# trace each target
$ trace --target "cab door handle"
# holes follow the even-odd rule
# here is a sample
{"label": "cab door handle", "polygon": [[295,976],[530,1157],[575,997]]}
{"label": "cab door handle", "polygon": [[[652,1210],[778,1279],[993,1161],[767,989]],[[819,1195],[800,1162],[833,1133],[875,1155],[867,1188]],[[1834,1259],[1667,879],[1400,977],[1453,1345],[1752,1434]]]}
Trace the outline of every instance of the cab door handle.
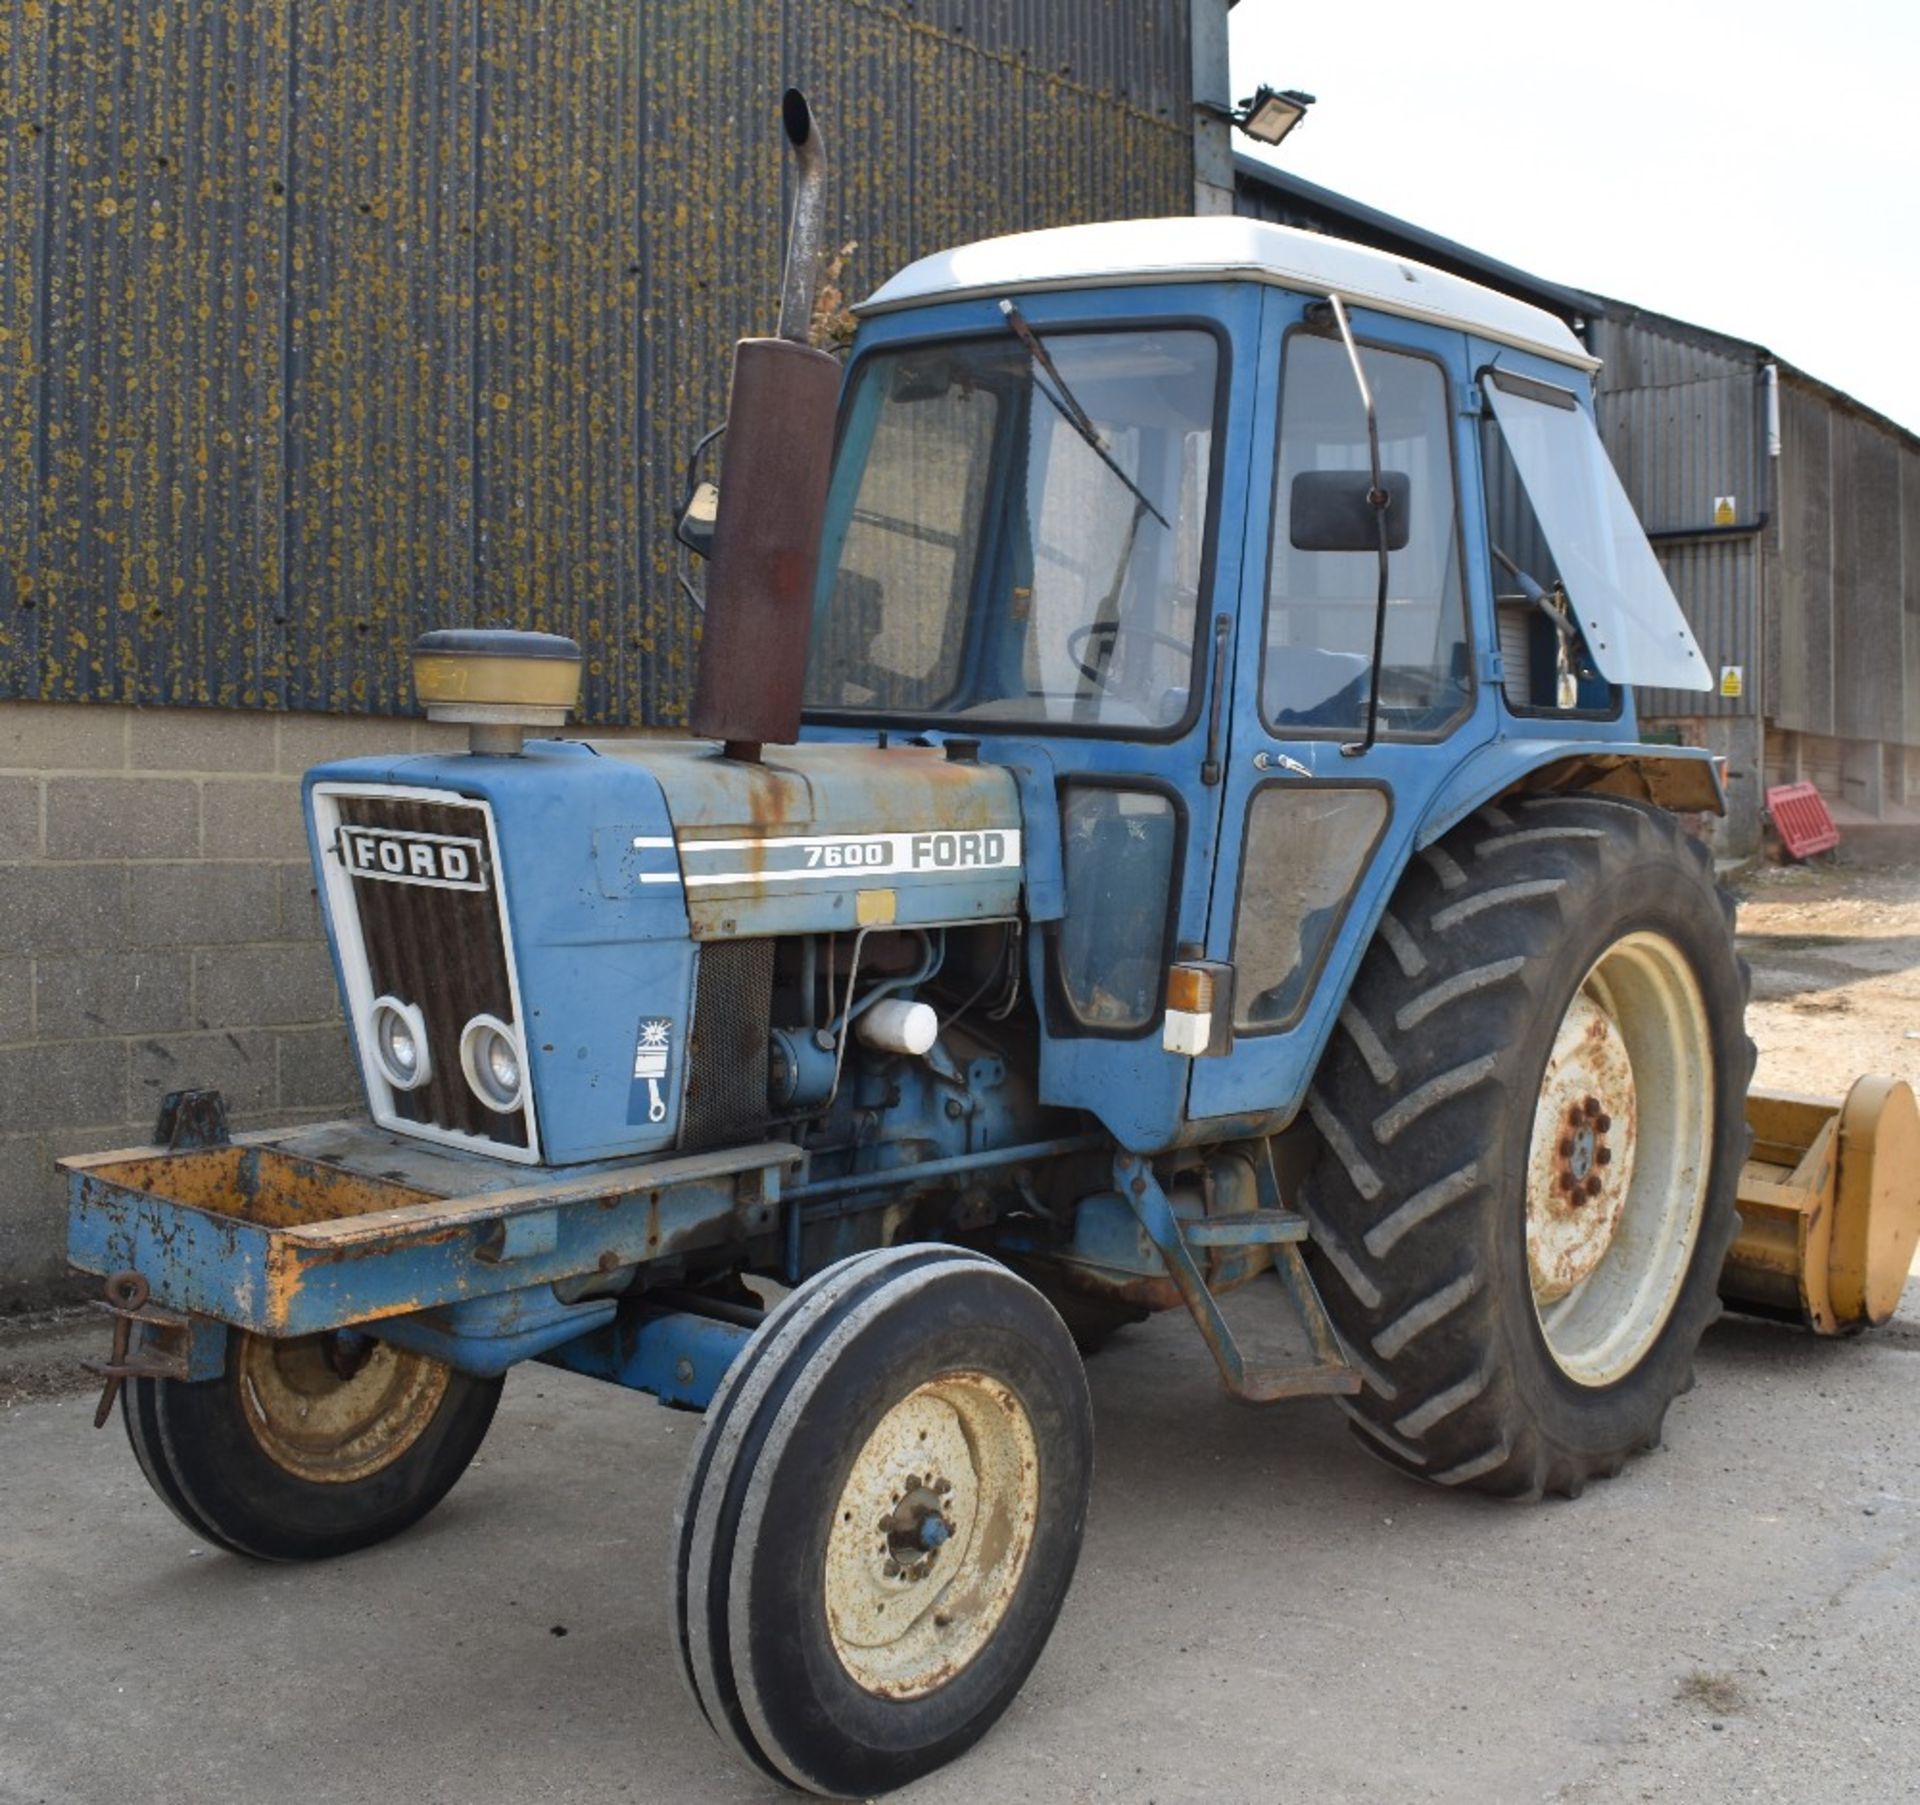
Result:
{"label": "cab door handle", "polygon": [[1226,680],[1227,651],[1230,629],[1230,617],[1223,612],[1214,620],[1211,683],[1206,749],[1199,779],[1204,786],[1215,786],[1221,781],[1222,771],[1221,743],[1224,730],[1223,693]]}

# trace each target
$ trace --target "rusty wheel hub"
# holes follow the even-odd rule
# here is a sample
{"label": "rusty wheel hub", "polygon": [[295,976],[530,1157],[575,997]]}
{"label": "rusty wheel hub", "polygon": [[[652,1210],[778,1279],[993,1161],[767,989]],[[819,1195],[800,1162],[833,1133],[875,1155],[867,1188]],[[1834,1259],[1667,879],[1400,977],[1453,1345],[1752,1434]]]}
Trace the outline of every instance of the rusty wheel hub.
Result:
{"label": "rusty wheel hub", "polygon": [[1031,1549],[1038,1512],[1039,1466],[1034,1432],[1023,1404],[1009,1388],[983,1374],[958,1372],[922,1385],[895,1404],[877,1424],[853,1462],[835,1510],[827,1547],[824,1601],[833,1648],[851,1678],[867,1691],[889,1698],[921,1697],[949,1681],[985,1647],[1012,1602]]}
{"label": "rusty wheel hub", "polygon": [[1619,1029],[1602,1005],[1583,991],[1568,1008],[1542,1079],[1528,1173],[1528,1258],[1535,1302],[1544,1306],[1564,1297],[1589,1277],[1609,1251],[1621,1220],[1633,1170],[1637,1123],[1637,1102],[1632,1065]]}
{"label": "rusty wheel hub", "polygon": [[1533,1299],[1547,1346],[1564,1373],[1585,1385],[1611,1384],[1638,1364],[1665,1325],[1691,1260],[1709,1175],[1714,1096],[1711,1043],[1700,988],[1682,954],[1665,936],[1640,932],[1621,938],[1595,964],[1568,1006],[1542,1076],[1527,1162],[1526,1248]]}
{"label": "rusty wheel hub", "polygon": [[319,1483],[347,1483],[368,1477],[400,1458],[429,1427],[445,1396],[452,1371],[445,1364],[365,1338],[319,1335],[281,1341],[248,1334],[240,1336],[239,1393],[243,1416],[257,1442],[274,1462],[298,1478]]}

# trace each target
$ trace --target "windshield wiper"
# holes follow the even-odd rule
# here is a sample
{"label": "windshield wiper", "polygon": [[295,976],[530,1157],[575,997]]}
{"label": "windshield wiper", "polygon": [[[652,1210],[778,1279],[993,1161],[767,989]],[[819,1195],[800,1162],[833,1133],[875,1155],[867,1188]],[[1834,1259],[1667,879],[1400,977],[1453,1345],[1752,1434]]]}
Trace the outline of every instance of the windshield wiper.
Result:
{"label": "windshield wiper", "polygon": [[1009,326],[1037,364],[1051,380],[1058,394],[1035,378],[1034,387],[1146,509],[1169,531],[1172,523],[1110,454],[1091,418],[1079,404],[1037,334],[1010,300],[1003,298],[997,303]]}

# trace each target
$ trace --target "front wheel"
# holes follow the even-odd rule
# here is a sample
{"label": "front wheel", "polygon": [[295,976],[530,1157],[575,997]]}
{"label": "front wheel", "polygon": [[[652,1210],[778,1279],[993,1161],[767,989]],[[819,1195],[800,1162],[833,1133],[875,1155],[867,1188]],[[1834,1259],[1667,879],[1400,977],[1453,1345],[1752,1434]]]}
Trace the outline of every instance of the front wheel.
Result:
{"label": "front wheel", "polygon": [[780,1782],[827,1796],[866,1796],[908,1783],[966,1750],[998,1720],[1042,1651],[1064,1600],[1080,1547],[1091,1480],[1091,1411],[1080,1362],[1062,1322],[1033,1287],[987,1258],[950,1248],[911,1245],[842,1261],[790,1295],[741,1354],[707,1415],[676,1514],[674,1589],[682,1671],[711,1726],[749,1762]]}
{"label": "front wheel", "polygon": [[154,1490],[192,1531],[228,1551],[277,1562],[319,1559],[374,1545],[415,1524],[445,1496],[476,1454],[493,1417],[504,1381],[469,1376],[428,1357],[362,1338],[325,1334],[282,1341],[234,1330],[223,1376],[203,1382],[131,1378],[122,1389],[122,1417],[136,1458]]}
{"label": "front wheel", "polygon": [[1578,1492],[1590,1476],[1615,1474],[1630,1453],[1657,1443],[1670,1401],[1690,1386],[1697,1341],[1718,1310],[1717,1277],[1737,1223],[1735,1196],[1747,1139],[1743,1105],[1754,1053],[1744,1030],[1745,972],[1733,949],[1731,900],[1717,890],[1705,851],[1661,811],[1615,799],[1569,796],[1488,809],[1418,857],[1402,881],[1353,987],[1309,1102],[1324,1148],[1304,1190],[1321,1290],[1365,1381],[1347,1410],[1370,1452],[1419,1477],[1519,1497]]}

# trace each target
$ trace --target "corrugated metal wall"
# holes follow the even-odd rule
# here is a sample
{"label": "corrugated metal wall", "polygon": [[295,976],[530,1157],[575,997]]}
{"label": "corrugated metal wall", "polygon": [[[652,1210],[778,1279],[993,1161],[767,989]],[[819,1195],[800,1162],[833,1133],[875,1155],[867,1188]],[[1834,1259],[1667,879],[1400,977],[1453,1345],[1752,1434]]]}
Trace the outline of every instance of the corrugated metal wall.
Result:
{"label": "corrugated metal wall", "polygon": [[1782,373],[1781,393],[1783,447],[1776,566],[1769,585],[1769,717],[1776,727],[1806,733],[1920,745],[1920,445],[1891,426],[1836,404],[1830,393]]}
{"label": "corrugated metal wall", "polygon": [[572,632],[588,648],[591,719],[674,718],[685,704],[692,626],[671,585],[666,525],[685,449],[722,414],[728,343],[770,323],[783,228],[777,91],[797,79],[813,96],[840,173],[834,205],[841,236],[861,240],[846,286],[857,296],[910,256],[972,237],[1082,219],[1190,211],[1193,192],[1187,0],[410,0],[124,0],[113,6],[0,1],[0,696],[386,712],[406,705],[405,647],[425,626],[476,621]]}
{"label": "corrugated metal wall", "polygon": [[[1769,506],[1761,364],[1754,348],[1665,319],[1622,309],[1600,313],[1590,322],[1589,345],[1605,361],[1596,386],[1596,410],[1604,442],[1646,530],[1655,537],[1713,527],[1717,499],[1731,497],[1739,524],[1757,522]],[[1716,679],[1727,665],[1742,670],[1742,694],[1736,698],[1690,691],[1642,690],[1638,699],[1642,716],[1753,716],[1761,707],[1758,631],[1761,557],[1758,531],[1656,543],[1660,561]]]}

